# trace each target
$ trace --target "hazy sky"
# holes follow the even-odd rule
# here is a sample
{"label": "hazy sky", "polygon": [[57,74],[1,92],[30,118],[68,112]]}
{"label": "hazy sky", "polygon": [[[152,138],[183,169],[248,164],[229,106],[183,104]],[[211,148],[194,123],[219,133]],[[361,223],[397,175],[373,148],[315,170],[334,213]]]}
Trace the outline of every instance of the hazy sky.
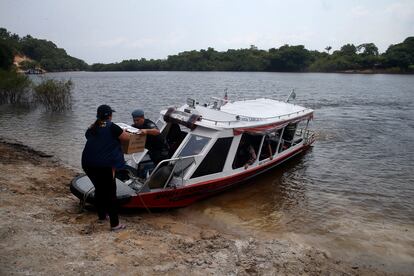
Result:
{"label": "hazy sky", "polygon": [[414,0],[289,0],[163,0],[67,0],[0,0],[0,26],[21,36],[28,35],[53,41],[71,55],[82,59],[89,63],[102,62],[106,63],[138,58],[162,58],[187,50],[198,50],[212,47],[219,51],[230,49],[248,48],[254,44],[260,49],[277,48],[285,44],[296,45],[304,45],[307,49],[321,51],[329,45],[336,49],[347,43],[361,44],[367,42],[374,42],[382,53],[389,45],[399,43],[409,36],[414,36]]}

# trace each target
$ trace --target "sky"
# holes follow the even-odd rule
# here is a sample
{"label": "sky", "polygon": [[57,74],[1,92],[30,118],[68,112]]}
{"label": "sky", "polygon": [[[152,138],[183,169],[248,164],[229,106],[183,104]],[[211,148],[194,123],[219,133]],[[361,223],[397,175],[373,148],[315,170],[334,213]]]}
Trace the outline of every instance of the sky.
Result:
{"label": "sky", "polygon": [[252,45],[265,50],[286,45],[303,45],[309,50],[323,51],[329,45],[335,50],[348,43],[359,44],[372,42],[376,44],[380,52],[384,52],[390,45],[399,43],[409,36],[414,36],[414,0],[283,0],[112,0],[0,0],[0,26],[20,36],[30,35],[34,37],[53,41],[58,47],[63,48],[72,56],[82,59],[88,63],[102,63],[119,62],[126,59],[163,59],[183,51],[206,49],[211,47],[218,51],[233,49],[248,48]]}

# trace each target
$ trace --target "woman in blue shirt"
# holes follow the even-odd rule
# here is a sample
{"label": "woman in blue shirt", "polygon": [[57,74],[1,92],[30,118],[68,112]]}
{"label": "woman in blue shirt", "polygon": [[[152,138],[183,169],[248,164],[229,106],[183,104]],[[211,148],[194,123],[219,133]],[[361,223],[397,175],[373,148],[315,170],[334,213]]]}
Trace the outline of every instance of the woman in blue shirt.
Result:
{"label": "woman in blue shirt", "polygon": [[82,168],[90,179],[95,188],[95,205],[97,209],[99,220],[105,220],[108,214],[110,220],[111,230],[120,230],[125,228],[125,225],[119,223],[117,207],[116,189],[115,174],[115,170],[123,167],[125,163],[124,157],[121,146],[121,141],[129,141],[129,135],[118,126],[112,123],[112,114],[114,111],[109,105],[100,105],[97,110],[97,120],[88,129],[85,134],[87,140],[82,155]]}

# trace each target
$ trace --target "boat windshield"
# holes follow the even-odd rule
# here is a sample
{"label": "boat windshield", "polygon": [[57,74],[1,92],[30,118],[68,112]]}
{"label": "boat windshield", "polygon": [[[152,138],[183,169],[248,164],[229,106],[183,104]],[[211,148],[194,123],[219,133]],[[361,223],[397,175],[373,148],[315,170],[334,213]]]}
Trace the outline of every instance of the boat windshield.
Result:
{"label": "boat windshield", "polygon": [[197,155],[201,152],[211,139],[211,138],[201,136],[197,135],[191,135],[191,136],[187,143],[183,148],[178,156],[180,157],[184,157],[188,156]]}

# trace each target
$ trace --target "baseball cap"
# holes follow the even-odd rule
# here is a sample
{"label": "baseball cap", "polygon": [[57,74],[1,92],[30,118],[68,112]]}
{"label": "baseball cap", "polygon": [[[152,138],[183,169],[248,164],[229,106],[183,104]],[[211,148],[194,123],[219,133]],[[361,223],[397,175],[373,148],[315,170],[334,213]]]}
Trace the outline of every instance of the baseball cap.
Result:
{"label": "baseball cap", "polygon": [[100,105],[97,110],[97,118],[100,119],[105,119],[111,115],[112,115],[113,112],[115,112],[109,105],[103,104],[105,105]]}
{"label": "baseball cap", "polygon": [[140,109],[135,109],[137,110],[134,110],[131,114],[133,118],[139,117],[143,117],[144,115],[144,111]]}

